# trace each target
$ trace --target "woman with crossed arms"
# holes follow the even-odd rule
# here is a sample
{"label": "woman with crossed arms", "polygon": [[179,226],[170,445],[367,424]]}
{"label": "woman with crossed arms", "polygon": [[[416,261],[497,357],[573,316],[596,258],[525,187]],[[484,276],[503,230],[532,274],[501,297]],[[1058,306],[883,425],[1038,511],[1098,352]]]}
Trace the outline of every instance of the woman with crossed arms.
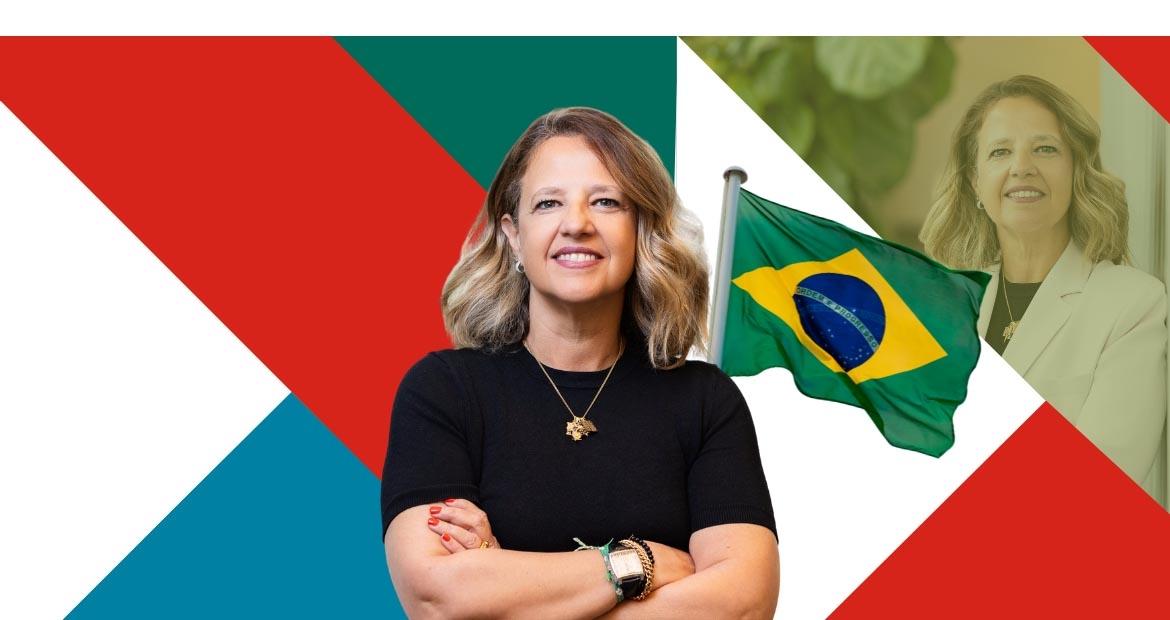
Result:
{"label": "woman with crossed arms", "polygon": [[750,413],[735,384],[713,365],[685,360],[688,352],[703,343],[707,307],[707,271],[699,245],[699,228],[687,219],[666,170],[652,148],[610,115],[586,107],[553,110],[535,121],[510,150],[490,187],[484,207],[442,292],[442,314],[457,349],[428,354],[407,373],[396,395],[381,494],[388,564],[399,599],[411,617],[639,618],[644,617],[773,617],[779,578],[774,519]]}

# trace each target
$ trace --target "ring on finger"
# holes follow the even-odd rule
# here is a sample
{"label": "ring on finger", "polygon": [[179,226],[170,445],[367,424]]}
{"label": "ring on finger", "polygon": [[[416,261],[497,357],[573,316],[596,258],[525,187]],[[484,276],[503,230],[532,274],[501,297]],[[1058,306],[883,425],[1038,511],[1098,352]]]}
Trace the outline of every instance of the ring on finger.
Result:
{"label": "ring on finger", "polygon": [[481,541],[478,548],[481,549],[486,549],[492,547],[491,543],[486,540],[481,539]]}

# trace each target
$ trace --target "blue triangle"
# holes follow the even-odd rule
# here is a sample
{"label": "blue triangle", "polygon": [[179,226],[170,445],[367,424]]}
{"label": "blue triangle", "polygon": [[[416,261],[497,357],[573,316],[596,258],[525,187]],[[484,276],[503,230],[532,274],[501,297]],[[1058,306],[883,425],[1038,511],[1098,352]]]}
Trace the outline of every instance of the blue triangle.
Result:
{"label": "blue triangle", "polygon": [[70,618],[288,617],[405,618],[389,580],[381,538],[379,482],[291,393],[245,440],[186,497],[72,612]]}

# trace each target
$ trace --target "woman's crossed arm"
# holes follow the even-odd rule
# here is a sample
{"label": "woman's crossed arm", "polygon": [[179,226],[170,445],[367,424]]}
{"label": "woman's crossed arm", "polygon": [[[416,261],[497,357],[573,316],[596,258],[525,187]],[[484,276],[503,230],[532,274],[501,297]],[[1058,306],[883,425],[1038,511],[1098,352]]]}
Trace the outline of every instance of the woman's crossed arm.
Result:
{"label": "woman's crossed arm", "polygon": [[628,601],[618,605],[600,553],[593,551],[538,553],[478,547],[480,540],[493,541],[486,516],[469,502],[457,500],[458,506],[444,506],[439,515],[432,515],[429,506],[417,506],[402,512],[391,523],[384,538],[391,575],[402,605],[412,618],[508,617],[513,618],[648,618],[693,617],[696,613],[715,617],[764,618],[774,614],[778,588],[778,558],[773,534],[764,527],[745,524],[718,525],[695,532],[690,539],[691,554],[651,542],[655,558],[654,592],[644,601]]}

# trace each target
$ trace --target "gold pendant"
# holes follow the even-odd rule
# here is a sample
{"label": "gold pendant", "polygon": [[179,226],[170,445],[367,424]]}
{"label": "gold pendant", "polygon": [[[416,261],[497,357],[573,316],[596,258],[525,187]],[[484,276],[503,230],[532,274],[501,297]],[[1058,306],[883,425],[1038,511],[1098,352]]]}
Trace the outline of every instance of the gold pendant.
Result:
{"label": "gold pendant", "polygon": [[598,431],[596,426],[586,418],[574,416],[572,420],[566,423],[566,435],[571,437],[575,441],[579,441],[590,433]]}
{"label": "gold pendant", "polygon": [[1017,328],[1019,321],[1012,321],[1003,329],[1003,339],[1005,343],[1010,341],[1014,334]]}

